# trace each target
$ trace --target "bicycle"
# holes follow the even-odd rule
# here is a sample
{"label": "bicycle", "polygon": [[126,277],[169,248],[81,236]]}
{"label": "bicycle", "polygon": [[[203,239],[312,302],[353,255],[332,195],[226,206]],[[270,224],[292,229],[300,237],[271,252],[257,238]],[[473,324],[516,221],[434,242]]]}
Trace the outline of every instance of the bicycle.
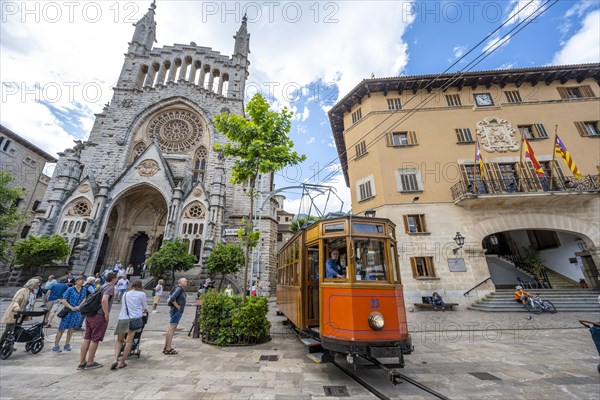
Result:
{"label": "bicycle", "polygon": [[556,308],[549,300],[545,300],[541,299],[539,295],[531,295],[527,301],[525,305],[526,310],[535,314],[539,314],[544,311],[551,313],[556,313]]}

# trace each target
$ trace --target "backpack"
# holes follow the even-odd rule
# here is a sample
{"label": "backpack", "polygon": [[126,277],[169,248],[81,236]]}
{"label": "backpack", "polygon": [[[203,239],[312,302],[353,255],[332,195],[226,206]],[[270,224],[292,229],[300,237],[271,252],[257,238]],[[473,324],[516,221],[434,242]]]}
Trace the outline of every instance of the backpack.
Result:
{"label": "backpack", "polygon": [[99,311],[101,307],[102,293],[102,287],[93,293],[87,296],[87,297],[84,301],[80,306],[79,310],[82,316],[88,316],[95,315]]}
{"label": "backpack", "polygon": [[180,286],[176,285],[178,286],[175,286],[171,289],[170,294],[167,300],[167,305],[174,308],[173,303],[177,301],[181,294],[181,291],[178,296],[174,296],[175,293]]}

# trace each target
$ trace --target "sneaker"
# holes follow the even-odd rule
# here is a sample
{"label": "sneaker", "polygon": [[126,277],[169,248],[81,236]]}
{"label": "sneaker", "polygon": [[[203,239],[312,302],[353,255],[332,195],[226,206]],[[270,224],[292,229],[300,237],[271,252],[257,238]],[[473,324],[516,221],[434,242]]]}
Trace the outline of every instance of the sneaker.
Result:
{"label": "sneaker", "polygon": [[71,351],[72,349],[71,345],[70,344],[66,344],[64,347],[64,350],[67,351]]}
{"label": "sneaker", "polygon": [[103,367],[103,365],[99,363],[95,362],[91,363],[93,364],[87,365],[83,368],[86,370],[88,370],[97,369]]}
{"label": "sneaker", "polygon": [[62,350],[61,351],[60,346],[55,346],[50,350],[53,352],[59,353],[63,351]]}
{"label": "sneaker", "polygon": [[157,313],[157,310],[153,310],[152,313]]}

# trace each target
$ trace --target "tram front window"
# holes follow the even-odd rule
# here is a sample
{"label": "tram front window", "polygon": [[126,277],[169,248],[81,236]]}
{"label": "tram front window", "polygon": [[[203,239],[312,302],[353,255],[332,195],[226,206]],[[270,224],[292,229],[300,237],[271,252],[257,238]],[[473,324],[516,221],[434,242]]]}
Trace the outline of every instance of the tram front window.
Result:
{"label": "tram front window", "polygon": [[384,241],[368,239],[368,240],[354,240],[354,246],[356,253],[356,281],[388,281],[387,273],[388,269],[385,264],[385,248]]}
{"label": "tram front window", "polygon": [[347,276],[346,270],[347,264],[347,256],[346,247],[339,247],[336,245],[343,242],[338,239],[336,240],[329,241],[328,246],[328,256],[325,267],[325,279],[335,279],[335,281],[347,281]]}

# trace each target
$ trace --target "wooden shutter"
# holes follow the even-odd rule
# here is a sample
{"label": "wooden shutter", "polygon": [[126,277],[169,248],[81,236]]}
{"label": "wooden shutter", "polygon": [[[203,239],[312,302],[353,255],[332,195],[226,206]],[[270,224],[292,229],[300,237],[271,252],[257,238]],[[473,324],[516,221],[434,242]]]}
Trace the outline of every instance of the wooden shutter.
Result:
{"label": "wooden shutter", "polygon": [[407,233],[409,232],[408,215],[403,215],[403,219],[404,223],[405,231]]}
{"label": "wooden shutter", "polygon": [[409,131],[407,132],[408,140],[408,144],[411,145],[418,145],[417,136],[415,131]]}
{"label": "wooden shutter", "polygon": [[526,176],[527,181],[525,187],[526,185],[528,191],[543,191],[543,188],[540,182],[532,162],[531,160],[524,160],[525,167],[524,172]]}
{"label": "wooden shutter", "polygon": [[497,163],[493,162],[494,163],[489,163],[489,169],[486,164],[486,171],[488,175],[491,184],[488,185],[489,188],[491,188],[490,192],[494,192],[496,193],[506,191],[505,183],[503,179],[501,171]]}
{"label": "wooden shutter", "polygon": [[411,257],[410,259],[411,263],[412,273],[413,273],[413,277],[418,277],[418,274],[416,266],[416,261],[415,257]]}
{"label": "wooden shutter", "polygon": [[535,127],[538,133],[538,137],[541,138],[548,138],[548,136],[547,132],[544,127],[543,124],[539,123],[537,123],[536,122]]}
{"label": "wooden shutter", "polygon": [[393,132],[388,132],[386,135],[386,143],[388,147],[392,147],[393,145]]}
{"label": "wooden shutter", "polygon": [[564,182],[565,178],[565,176],[562,171],[559,164],[558,160],[554,160],[554,168],[553,177],[561,182]]}
{"label": "wooden shutter", "polygon": [[568,91],[566,87],[558,87],[557,89],[561,98],[564,99],[569,99],[569,96]]}
{"label": "wooden shutter", "polygon": [[588,130],[587,130],[584,122],[576,122],[578,121],[574,122],[578,131],[581,136],[586,137],[590,136]]}
{"label": "wooden shutter", "polygon": [[595,95],[590,85],[583,85],[580,87],[580,91],[583,97],[595,97]]}

